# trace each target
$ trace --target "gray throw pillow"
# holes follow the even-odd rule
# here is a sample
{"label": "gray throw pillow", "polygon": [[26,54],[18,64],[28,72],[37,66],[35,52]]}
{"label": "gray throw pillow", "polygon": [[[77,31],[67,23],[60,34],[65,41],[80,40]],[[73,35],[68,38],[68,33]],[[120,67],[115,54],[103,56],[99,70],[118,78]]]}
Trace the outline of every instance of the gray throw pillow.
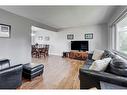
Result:
{"label": "gray throw pillow", "polygon": [[122,76],[123,76],[127,77],[127,60],[126,60],[123,58],[119,56],[115,56],[117,57],[115,59],[114,57],[110,64],[110,72],[117,75]]}

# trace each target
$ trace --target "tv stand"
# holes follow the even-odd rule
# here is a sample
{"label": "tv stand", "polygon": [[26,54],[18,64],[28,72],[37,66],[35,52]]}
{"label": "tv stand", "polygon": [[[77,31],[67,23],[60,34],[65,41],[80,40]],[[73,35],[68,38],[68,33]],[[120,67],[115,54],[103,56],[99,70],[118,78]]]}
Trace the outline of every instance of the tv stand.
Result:
{"label": "tv stand", "polygon": [[86,60],[88,56],[88,52],[86,51],[71,51],[69,54],[69,58],[82,60]]}

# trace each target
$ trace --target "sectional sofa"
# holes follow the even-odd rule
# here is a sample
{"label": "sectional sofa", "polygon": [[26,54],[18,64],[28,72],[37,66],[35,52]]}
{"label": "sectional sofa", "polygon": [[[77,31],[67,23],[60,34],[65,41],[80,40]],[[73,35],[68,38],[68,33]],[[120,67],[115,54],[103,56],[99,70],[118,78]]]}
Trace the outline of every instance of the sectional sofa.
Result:
{"label": "sectional sofa", "polygon": [[103,54],[101,59],[111,57],[109,58],[113,58],[112,59],[109,64],[105,71],[100,71],[90,70],[89,68],[93,62],[94,60],[92,59],[92,55],[94,54],[90,53],[89,52],[88,59],[84,62],[86,62],[84,66],[79,71],[80,85],[80,89],[88,89],[94,87],[98,88],[99,89],[126,89],[127,87],[127,61],[126,59],[111,51],[107,50],[105,50]]}

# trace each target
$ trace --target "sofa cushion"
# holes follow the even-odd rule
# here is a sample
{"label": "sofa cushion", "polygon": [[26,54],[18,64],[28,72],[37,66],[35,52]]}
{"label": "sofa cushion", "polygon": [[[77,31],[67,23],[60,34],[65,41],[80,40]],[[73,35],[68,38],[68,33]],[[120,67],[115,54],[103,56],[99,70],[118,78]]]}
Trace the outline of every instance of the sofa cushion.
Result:
{"label": "sofa cushion", "polygon": [[90,65],[95,61],[91,59],[90,61],[90,59],[86,59],[85,63],[86,62],[85,64],[89,65],[88,64]]}
{"label": "sofa cushion", "polygon": [[95,60],[100,60],[104,52],[105,51],[95,49],[93,53],[92,59]]}
{"label": "sofa cushion", "polygon": [[112,65],[114,65],[114,67],[123,69],[127,69],[127,60],[117,55],[116,55],[114,59],[113,57],[113,60],[111,64]]}
{"label": "sofa cushion", "polygon": [[111,57],[109,58],[114,58],[115,56],[116,55],[112,52],[108,50],[104,50],[104,52],[101,58],[101,59]]}
{"label": "sofa cushion", "polygon": [[105,58],[101,60],[98,60],[94,61],[92,65],[91,65],[89,69],[91,70],[100,71],[105,71],[108,65],[111,60],[111,58]]}
{"label": "sofa cushion", "polygon": [[90,59],[86,59],[84,64],[82,68],[86,69],[90,69],[89,68],[92,64],[94,61],[95,60]]}
{"label": "sofa cushion", "polygon": [[114,58],[113,59],[110,64],[110,72],[121,76],[126,76],[127,78],[127,60],[126,60],[123,58],[119,56],[117,56]]}

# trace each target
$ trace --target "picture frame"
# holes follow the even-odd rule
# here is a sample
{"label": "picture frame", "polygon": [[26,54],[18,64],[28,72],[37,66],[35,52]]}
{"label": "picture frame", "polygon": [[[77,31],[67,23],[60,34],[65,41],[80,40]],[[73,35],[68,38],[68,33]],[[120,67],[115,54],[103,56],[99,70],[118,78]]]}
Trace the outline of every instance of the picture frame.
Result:
{"label": "picture frame", "polygon": [[47,35],[45,38],[45,41],[49,41],[50,39],[49,35],[48,37]]}
{"label": "picture frame", "polygon": [[93,33],[88,33],[86,34],[85,35],[85,39],[93,39]]}
{"label": "picture frame", "polygon": [[1,24],[0,25],[0,37],[5,38],[10,38],[11,34],[11,25]]}
{"label": "picture frame", "polygon": [[73,40],[74,38],[74,34],[68,34],[67,37],[68,40]]}
{"label": "picture frame", "polygon": [[42,40],[41,41],[43,40],[43,36],[38,36],[38,40]]}

